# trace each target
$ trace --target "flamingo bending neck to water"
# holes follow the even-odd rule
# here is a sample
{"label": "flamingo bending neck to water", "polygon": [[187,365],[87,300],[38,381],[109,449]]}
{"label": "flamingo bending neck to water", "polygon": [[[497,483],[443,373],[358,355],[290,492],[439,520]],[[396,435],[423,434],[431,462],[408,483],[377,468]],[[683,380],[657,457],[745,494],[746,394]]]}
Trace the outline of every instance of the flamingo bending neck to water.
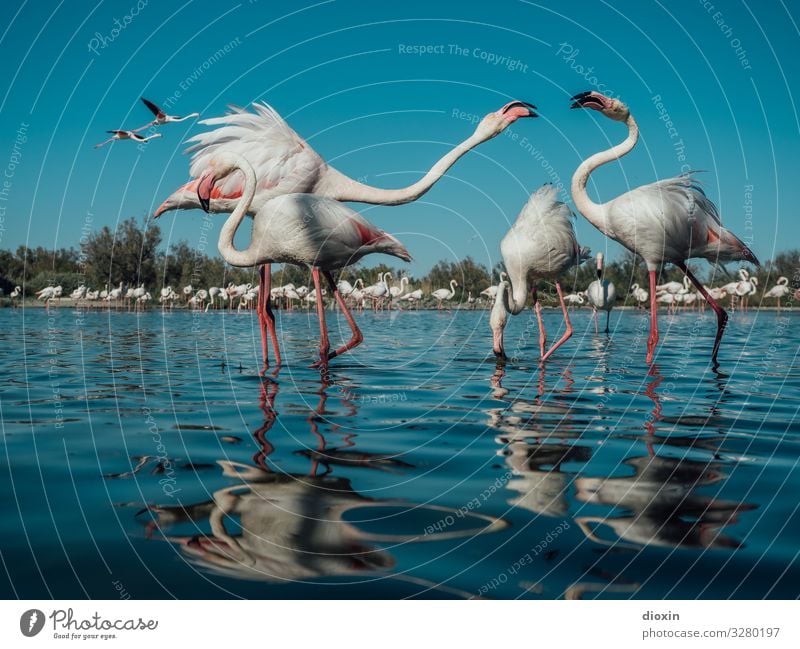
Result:
{"label": "flamingo bending neck to water", "polygon": [[711,360],[716,364],[719,346],[727,321],[727,313],[710,295],[685,264],[688,258],[704,258],[715,263],[742,260],[758,265],[758,260],[749,248],[731,232],[722,226],[716,206],[706,197],[691,172],[636,188],[606,203],[598,204],[589,198],[586,188],[589,176],[593,170],[630,152],[638,141],[638,127],[627,106],[619,100],[591,91],[574,95],[572,107],[596,110],[612,120],[625,123],[628,129],[628,137],[619,144],[589,157],[578,166],[572,178],[571,193],[577,209],[600,231],[643,258],[648,268],[650,283],[651,319],[646,361],[651,364],[658,339],[656,296],[656,271],[663,263],[672,263],[681,269],[717,314],[717,330]]}
{"label": "flamingo bending neck to water", "polygon": [[[263,273],[266,264],[287,263],[311,267],[316,293],[316,304],[320,325],[320,361],[316,364],[326,367],[329,360],[359,345],[363,337],[335,283],[332,272],[355,263],[367,254],[382,252],[410,262],[411,256],[401,242],[374,226],[356,212],[337,201],[311,194],[287,194],[268,201],[255,214],[250,245],[244,250],[236,249],[233,241],[235,233],[250,208],[256,191],[257,179],[253,168],[242,156],[228,152],[217,155],[200,182],[198,193],[202,205],[207,206],[216,183],[238,170],[245,178],[241,200],[222,227],[219,238],[219,250],[225,260],[233,266],[245,267],[258,265]],[[352,331],[352,338],[346,343],[331,353],[328,338],[320,278],[323,274]],[[278,348],[273,324],[273,345]],[[258,294],[259,301],[266,301],[266,296]]]}
{"label": "flamingo bending neck to water", "polygon": [[535,284],[531,290],[540,335],[539,339],[541,362],[545,361],[571,337],[573,331],[562,290],[558,278],[565,271],[587,257],[588,249],[579,247],[573,228],[570,211],[566,204],[558,200],[555,186],[547,184],[534,193],[520,213],[516,221],[501,243],[501,252],[509,281],[501,280],[490,317],[490,324],[493,334],[493,351],[498,358],[505,358],[503,331],[507,321],[507,314],[516,315],[523,310],[527,298],[529,273],[540,279],[554,279],[560,301],[566,329],[561,338],[545,353],[546,335]]}

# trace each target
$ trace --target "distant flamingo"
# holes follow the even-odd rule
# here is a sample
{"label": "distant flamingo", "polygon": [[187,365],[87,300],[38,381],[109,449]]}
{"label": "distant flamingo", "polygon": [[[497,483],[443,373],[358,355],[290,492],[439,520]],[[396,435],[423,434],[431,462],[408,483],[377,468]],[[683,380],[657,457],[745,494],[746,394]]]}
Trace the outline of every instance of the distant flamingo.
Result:
{"label": "distant flamingo", "polygon": [[443,301],[450,301],[454,297],[456,293],[455,289],[458,285],[455,279],[451,279],[450,284],[450,290],[443,288],[433,291],[431,295],[438,301],[437,306],[437,310],[441,310]]}
{"label": "distant flamingo", "polygon": [[588,286],[586,292],[589,303],[592,307],[595,324],[596,334],[598,333],[598,310],[603,310],[607,313],[605,333],[609,333],[609,325],[610,313],[614,306],[616,299],[616,292],[614,284],[608,280],[603,279],[603,252],[598,252],[596,256],[596,265],[597,279]]}
{"label": "distant flamingo", "polygon": [[110,130],[106,132],[113,134],[113,136],[104,141],[95,145],[95,148],[100,148],[113,141],[130,139],[141,143],[145,143],[153,139],[162,137],[160,133],[156,133],[146,137],[138,135],[137,133],[127,130]]}
{"label": "distant flamingo", "polygon": [[[499,284],[497,285],[490,285],[479,294],[490,298],[493,302],[497,294],[499,288]],[[500,272],[500,282],[504,281],[507,277],[507,274],[504,272]]]}
{"label": "distant flamingo", "polygon": [[532,296],[540,334],[539,340],[541,361],[545,361],[572,336],[573,331],[558,278],[563,272],[582,261],[588,251],[579,247],[572,224],[571,213],[566,204],[557,200],[557,188],[548,184],[537,190],[523,208],[512,227],[501,242],[501,252],[509,281],[501,281],[490,317],[490,324],[493,334],[493,351],[498,358],[505,358],[503,332],[507,319],[507,313],[517,315],[523,310],[527,297],[529,275],[542,279],[553,279],[560,301],[566,329],[561,338],[545,353],[546,335],[535,284],[532,289]]}
{"label": "distant flamingo", "polygon": [[[394,237],[378,229],[356,212],[336,201],[311,194],[290,194],[278,197],[264,204],[254,216],[251,244],[244,250],[237,250],[232,240],[251,204],[256,191],[257,179],[253,168],[242,156],[228,152],[218,155],[200,180],[198,193],[202,204],[207,206],[216,183],[237,170],[244,174],[245,180],[241,201],[222,227],[219,240],[219,249],[224,259],[233,266],[251,266],[275,263],[287,263],[310,266],[315,287],[317,311],[320,322],[320,361],[314,365],[327,366],[329,360],[359,345],[363,337],[334,281],[332,272],[355,263],[368,254],[382,252],[410,262],[411,258],[406,248]],[[331,353],[326,326],[320,274],[324,276],[352,331],[352,339]],[[273,341],[276,351],[278,341]]]}
{"label": "distant flamingo", "polygon": [[763,298],[777,299],[777,308],[780,312],[781,306],[781,298],[790,294],[791,290],[789,287],[789,281],[787,277],[783,276],[778,278],[776,285],[764,294]]}
{"label": "distant flamingo", "polygon": [[640,287],[638,283],[631,284],[630,292],[633,296],[637,303],[637,308],[643,308],[643,305],[649,301],[649,295],[648,291]]}
{"label": "distant flamingo", "polygon": [[153,126],[159,126],[168,123],[182,122],[188,119],[199,117],[200,114],[196,112],[180,117],[167,114],[154,103],[142,97],[141,100],[154,115],[155,119],[143,126],[133,131],[135,133],[149,128]]}
{"label": "distant flamingo", "polygon": [[665,263],[672,263],[682,270],[717,314],[717,329],[711,360],[716,364],[718,350],[727,321],[727,313],[710,295],[686,265],[686,259],[699,257],[715,262],[743,260],[758,265],[758,260],[749,248],[732,233],[722,226],[716,206],[708,199],[690,173],[639,187],[603,204],[594,203],[589,197],[586,188],[589,176],[593,170],[630,152],[638,140],[638,127],[627,106],[620,101],[593,91],[574,95],[572,108],[587,108],[598,111],[612,120],[623,122],[628,126],[628,137],[620,144],[593,155],[581,163],[573,175],[571,191],[576,207],[597,229],[642,257],[646,263],[650,278],[651,318],[646,360],[651,364],[658,339],[656,296],[656,270]]}

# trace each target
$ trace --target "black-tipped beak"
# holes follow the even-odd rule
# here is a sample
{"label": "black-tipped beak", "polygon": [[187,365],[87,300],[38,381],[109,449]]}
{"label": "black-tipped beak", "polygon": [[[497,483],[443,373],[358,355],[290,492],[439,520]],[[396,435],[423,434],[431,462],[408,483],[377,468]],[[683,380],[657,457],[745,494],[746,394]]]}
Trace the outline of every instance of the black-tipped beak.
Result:
{"label": "black-tipped beak", "polygon": [[575,95],[569,100],[573,101],[570,107],[571,109],[582,108],[589,108],[602,109],[606,106],[595,96],[594,96],[592,91],[585,91]]}
{"label": "black-tipped beak", "polygon": [[198,190],[198,200],[202,209],[208,214],[210,210],[210,199],[205,197],[201,196]]}
{"label": "black-tipped beak", "polygon": [[512,108],[526,108],[529,113],[526,117],[532,117],[532,118],[540,116],[534,111],[538,110],[536,106],[531,103],[522,101],[513,101],[507,105],[503,111],[505,113]]}

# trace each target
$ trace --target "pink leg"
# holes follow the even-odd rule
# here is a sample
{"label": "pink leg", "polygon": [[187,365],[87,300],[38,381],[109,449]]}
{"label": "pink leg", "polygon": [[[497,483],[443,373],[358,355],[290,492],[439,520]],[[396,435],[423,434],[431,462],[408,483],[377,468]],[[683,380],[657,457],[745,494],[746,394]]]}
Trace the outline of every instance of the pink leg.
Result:
{"label": "pink leg", "polygon": [[651,302],[650,309],[651,311],[650,316],[651,320],[650,331],[647,344],[647,350],[646,361],[648,364],[652,363],[654,351],[659,339],[657,320],[657,312],[658,308],[656,300],[656,275],[655,270],[649,271],[650,297]]}
{"label": "pink leg", "polygon": [[[345,316],[352,333],[351,339],[346,343],[327,355],[328,360],[340,355],[359,345],[363,340],[363,336],[346,304],[345,300],[339,291],[332,275],[329,271],[323,271],[330,288],[339,307]],[[318,367],[319,362],[313,365]]]}
{"label": "pink leg", "polygon": [[545,354],[546,338],[546,333],[541,314],[541,306],[538,297],[538,293],[535,285],[532,289],[532,300],[534,304],[534,310],[536,315],[539,332],[539,336],[540,358],[543,358]]}
{"label": "pink leg", "polygon": [[263,324],[266,324],[272,344],[275,357],[276,366],[280,366],[282,362],[280,352],[278,341],[274,315],[271,304],[271,264],[264,264],[259,268],[260,276],[260,283],[258,307],[259,313],[259,318],[262,323],[262,343],[264,354],[265,367],[269,367],[267,349],[266,336],[263,328]]}
{"label": "pink leg", "polygon": [[562,336],[542,358],[542,362],[546,361],[554,352],[572,336],[573,330],[571,323],[568,316],[568,312],[560,285],[557,281],[556,283],[556,289],[560,300],[562,311],[564,317],[566,330]]}
{"label": "pink leg", "polygon": [[316,304],[320,327],[320,363],[323,367],[327,367],[330,347],[325,319],[324,307],[322,291],[320,281],[320,270],[316,267],[312,269],[312,275],[315,287],[316,295],[317,299]]}
{"label": "pink leg", "polygon": [[599,332],[598,323],[598,317],[597,310],[594,306],[593,309],[593,318],[595,326],[595,328],[596,336]]}
{"label": "pink leg", "polygon": [[708,293],[702,284],[697,279],[684,263],[682,262],[676,264],[686,275],[709,304],[717,316],[717,330],[712,355],[712,359],[713,363],[717,364],[717,356],[722,337],[727,323],[728,317],[725,311]]}

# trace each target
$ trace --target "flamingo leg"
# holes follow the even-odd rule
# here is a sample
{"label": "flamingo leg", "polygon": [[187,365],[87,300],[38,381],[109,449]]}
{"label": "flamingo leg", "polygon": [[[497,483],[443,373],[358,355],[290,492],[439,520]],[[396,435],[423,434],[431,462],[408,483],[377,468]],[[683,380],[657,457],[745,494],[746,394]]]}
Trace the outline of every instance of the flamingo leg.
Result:
{"label": "flamingo leg", "polygon": [[611,310],[607,311],[607,318],[605,332],[607,335],[609,332],[610,311]]}
{"label": "flamingo leg", "polygon": [[324,305],[320,280],[320,269],[315,267],[312,270],[312,275],[315,287],[316,295],[316,305],[320,327],[320,365],[326,368],[329,355],[329,351],[330,347],[325,319]]}
{"label": "flamingo leg", "polygon": [[593,318],[595,326],[595,330],[596,336],[599,332],[598,321],[598,316],[596,307],[593,307]]}
{"label": "flamingo leg", "polygon": [[646,361],[648,364],[652,363],[654,351],[659,339],[657,320],[657,314],[658,308],[656,300],[656,274],[655,270],[649,270],[650,296],[651,303],[650,308],[650,316],[651,320],[649,338],[648,336]]}
{"label": "flamingo leg", "polygon": [[712,359],[713,363],[717,364],[717,356],[722,337],[728,320],[728,316],[726,312],[710,295],[702,284],[682,261],[675,265],[681,269],[713,309],[717,316],[717,330],[712,355]]}
{"label": "flamingo leg", "polygon": [[546,334],[541,313],[541,306],[538,297],[537,287],[534,285],[531,291],[533,304],[539,330],[539,336],[540,358],[544,359],[546,342]]}
{"label": "flamingo leg", "polygon": [[559,340],[542,356],[542,363],[546,360],[563,344],[573,335],[573,328],[570,321],[567,308],[564,299],[561,287],[559,282],[556,282],[555,285],[560,301],[566,328],[565,332]]}
{"label": "flamingo leg", "polygon": [[[263,321],[268,329],[274,352],[276,366],[280,366],[282,362],[279,346],[275,321],[275,317],[272,309],[271,298],[271,264],[264,264],[259,268],[260,276],[259,303],[260,317],[263,317]],[[264,352],[265,367],[268,367],[268,359],[265,333],[262,326],[262,344]]]}
{"label": "flamingo leg", "polygon": [[[363,340],[363,336],[347,306],[346,301],[339,291],[332,275],[329,271],[322,271],[326,279],[338,305],[344,314],[352,333],[351,339],[346,343],[328,354],[327,359],[330,360],[346,352],[360,344]],[[315,363],[314,367],[320,364]]]}

